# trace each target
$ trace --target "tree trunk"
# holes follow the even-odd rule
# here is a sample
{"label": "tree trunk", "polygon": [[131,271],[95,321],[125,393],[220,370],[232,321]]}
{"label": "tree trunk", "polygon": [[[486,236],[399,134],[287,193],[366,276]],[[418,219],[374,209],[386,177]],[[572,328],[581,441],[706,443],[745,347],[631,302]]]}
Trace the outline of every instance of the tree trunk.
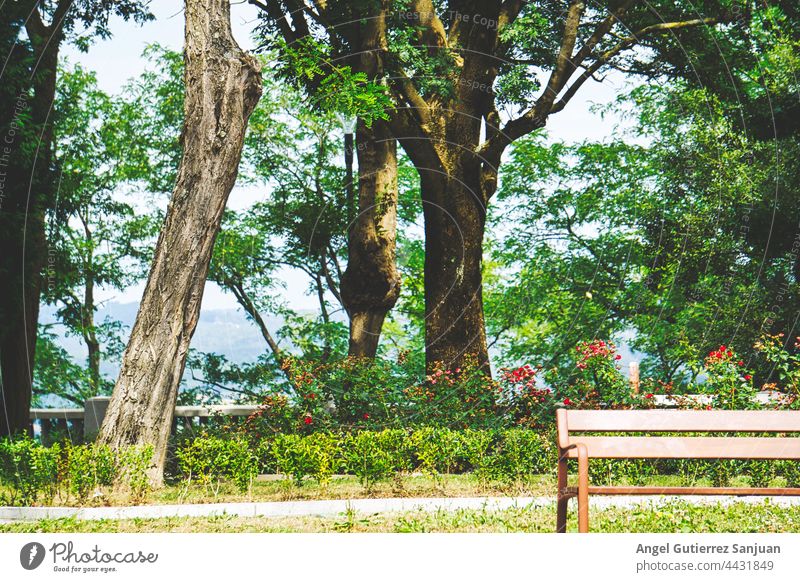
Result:
{"label": "tree trunk", "polygon": [[[8,157],[4,197],[0,201],[4,228],[11,227],[3,234],[0,270],[3,279],[0,306],[3,328],[0,333],[0,436],[14,434],[28,427],[36,347],[40,298],[45,276],[47,249],[45,214],[53,199],[53,133],[51,113],[55,95],[59,47],[62,36],[60,30],[44,27],[37,13],[27,20],[27,29],[37,66],[37,73],[33,78],[33,96],[29,103],[22,93],[13,107],[19,115],[29,111],[32,125],[27,127],[18,114],[5,135],[6,140],[11,140],[9,152],[2,150]],[[37,145],[31,166],[23,160],[27,155],[22,140],[34,140]]]}
{"label": "tree trunk", "polygon": [[382,122],[376,121],[370,129],[359,122],[357,133],[359,171],[359,189],[358,214],[351,229],[348,247],[349,253],[348,264],[341,281],[341,297],[350,320],[349,356],[371,357],[376,355],[381,329],[386,315],[396,303],[400,290],[400,276],[396,266],[397,199],[398,194],[396,141]]}
{"label": "tree trunk", "polygon": [[455,369],[470,361],[490,373],[482,300],[481,271],[486,210],[477,169],[456,164],[447,176],[432,172],[421,172],[421,190],[424,208],[425,230],[425,307],[426,364],[429,371],[437,364],[449,369]]}
{"label": "tree trunk", "polygon": [[[348,235],[348,266],[343,274],[340,286],[342,301],[350,319],[349,347],[348,352],[350,356],[374,358],[376,354],[383,323],[387,314],[394,306],[400,294],[401,278],[396,266],[396,240],[398,189],[397,166],[397,143],[387,125],[382,120],[376,120],[370,128],[359,121],[356,134],[359,180],[358,213]],[[382,56],[387,46],[386,27],[387,3],[373,3],[362,21],[355,29],[358,50],[353,63],[355,70],[365,73],[370,80],[380,79],[383,74]]]}
{"label": "tree trunk", "polygon": [[198,320],[206,277],[226,202],[236,179],[248,120],[260,97],[262,85],[257,62],[239,48],[231,34],[229,0],[185,0],[185,119],[182,136],[183,154],[172,199],[156,247],[148,280],[107,413],[99,434],[99,441],[117,448],[127,445],[151,443],[155,448],[149,475],[154,486],[162,483],[166,451],[179,387],[191,338]]}

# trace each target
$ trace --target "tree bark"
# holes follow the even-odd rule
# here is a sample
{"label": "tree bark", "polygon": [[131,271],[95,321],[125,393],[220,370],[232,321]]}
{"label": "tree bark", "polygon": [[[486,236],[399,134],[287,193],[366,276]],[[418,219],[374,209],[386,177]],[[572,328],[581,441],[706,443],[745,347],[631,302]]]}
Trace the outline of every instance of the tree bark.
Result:
{"label": "tree bark", "polygon": [[482,298],[481,272],[486,209],[476,168],[470,168],[458,163],[445,175],[425,171],[421,173],[421,187],[425,224],[425,311],[426,366],[431,371],[437,364],[451,370],[470,362],[478,366],[488,374],[490,370]]}
{"label": "tree bark", "polygon": [[[26,128],[18,114],[12,124],[15,129],[5,133],[5,140],[11,139],[11,157],[6,184],[9,196],[0,207],[9,230],[3,233],[3,251],[0,272],[4,272],[0,308],[4,326],[0,333],[0,436],[15,434],[28,426],[35,358],[40,298],[46,275],[47,245],[45,213],[54,195],[53,162],[53,133],[51,113],[55,96],[59,47],[63,36],[57,25],[45,27],[35,9],[27,20],[27,32],[37,67],[32,82],[33,94],[29,104],[22,94],[15,108],[21,113],[28,109],[32,125]],[[34,154],[26,153],[21,140],[34,140],[38,143]],[[23,160],[28,155],[32,155],[32,166]]]}
{"label": "tree bark", "polygon": [[[401,279],[396,264],[397,205],[398,201],[397,144],[387,125],[378,119],[370,128],[359,121],[356,134],[359,182],[358,213],[350,229],[348,241],[348,263],[340,284],[342,301],[350,320],[348,355],[358,357],[375,358],[385,317],[396,303],[400,293]],[[359,47],[353,69],[365,73],[372,82],[383,76],[383,55],[386,48],[386,4],[374,3],[370,13],[355,29],[355,44]]]}
{"label": "tree bark", "polygon": [[384,123],[376,121],[370,129],[360,122],[357,132],[359,171],[359,189],[358,214],[351,230],[348,247],[349,252],[348,265],[342,277],[340,289],[343,303],[350,320],[349,355],[360,357],[375,357],[384,319],[397,301],[400,291],[400,277],[396,264],[397,199],[398,194],[396,142]]}
{"label": "tree bark", "polygon": [[162,483],[166,451],[179,387],[191,338],[198,320],[206,277],[225,206],[236,179],[248,120],[260,97],[262,84],[257,62],[241,50],[231,34],[229,0],[185,0],[185,119],[182,136],[183,154],[173,195],[157,244],[148,280],[107,413],[99,434],[99,441],[117,448],[129,445],[151,443],[154,451],[149,477],[154,486]]}

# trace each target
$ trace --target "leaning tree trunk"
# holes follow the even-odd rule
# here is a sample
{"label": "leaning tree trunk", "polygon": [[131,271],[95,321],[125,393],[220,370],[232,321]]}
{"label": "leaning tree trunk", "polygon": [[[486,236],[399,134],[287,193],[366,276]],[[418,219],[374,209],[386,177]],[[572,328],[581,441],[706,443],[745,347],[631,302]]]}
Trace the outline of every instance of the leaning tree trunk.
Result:
{"label": "leaning tree trunk", "polygon": [[348,246],[348,264],[341,281],[341,296],[350,320],[349,356],[375,357],[384,319],[397,301],[400,290],[400,276],[396,266],[397,199],[398,194],[396,141],[383,123],[377,120],[370,129],[360,122],[357,131],[359,178],[358,214],[351,229]]}
{"label": "leaning tree trunk", "polygon": [[198,320],[206,277],[226,202],[236,179],[248,120],[261,95],[261,79],[257,62],[239,48],[231,33],[229,0],[185,0],[185,119],[182,136],[183,154],[174,191],[158,241],[146,287],[104,422],[98,440],[117,448],[127,445],[151,443],[155,448],[149,477],[155,486],[162,482],[166,451],[179,386],[190,342]]}
{"label": "leaning tree trunk", "polygon": [[482,298],[482,282],[481,271],[486,212],[477,168],[467,168],[457,163],[447,175],[431,172],[421,171],[421,191],[424,208],[425,230],[425,316],[426,366],[431,371],[436,364],[454,370],[470,361],[490,374]]}

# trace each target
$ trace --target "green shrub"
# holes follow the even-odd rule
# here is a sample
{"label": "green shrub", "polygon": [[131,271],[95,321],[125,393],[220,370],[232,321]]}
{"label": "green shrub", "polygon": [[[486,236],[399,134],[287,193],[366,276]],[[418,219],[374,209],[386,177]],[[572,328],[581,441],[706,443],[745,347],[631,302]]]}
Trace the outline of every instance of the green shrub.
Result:
{"label": "green shrub", "polygon": [[624,475],[626,479],[631,485],[638,486],[643,486],[651,482],[653,477],[657,474],[656,467],[652,461],[647,459],[631,459],[623,462],[622,469]]}
{"label": "green shrub", "polygon": [[150,483],[148,475],[154,453],[153,446],[148,444],[140,446],[131,446],[124,449],[119,455],[119,467],[118,471],[121,483],[125,485],[130,493],[131,499],[135,502],[139,502],[143,501],[150,490]]}
{"label": "green shrub", "polygon": [[769,487],[775,474],[775,467],[774,462],[766,460],[751,460],[746,462],[746,467],[744,471],[749,477],[750,487]]}
{"label": "green shrub", "polygon": [[345,463],[345,470],[357,476],[361,484],[369,490],[378,482],[390,478],[398,469],[397,456],[382,446],[379,432],[359,432],[345,436],[342,442],[342,453]]}
{"label": "green shrub", "polygon": [[176,453],[179,469],[186,479],[190,482],[194,479],[198,479],[204,486],[213,488],[214,492],[218,492],[222,480],[231,480],[242,492],[247,491],[258,472],[258,460],[249,443],[242,439],[225,440],[215,437],[201,437],[193,440],[177,449]]}
{"label": "green shrub", "polygon": [[411,437],[412,446],[418,460],[420,469],[434,476],[453,472],[458,465],[459,460],[463,458],[462,449],[462,440],[459,432],[444,428],[423,427],[414,431]]}
{"label": "green shrub", "polygon": [[101,486],[112,486],[117,475],[117,465],[115,455],[110,447],[98,443],[69,447],[68,468],[69,490],[74,494],[80,502],[85,502],[88,498],[90,493],[99,494]]}
{"label": "green shrub", "polygon": [[291,476],[294,480],[296,485],[302,485],[304,477],[310,477],[321,483],[326,483],[332,474],[335,466],[337,448],[338,442],[335,436],[324,433],[317,433],[305,436],[291,434],[285,435],[278,435],[273,442],[273,451],[277,470],[281,473]]}
{"label": "green shrub", "polygon": [[269,439],[265,439],[258,442],[255,453],[257,458],[258,466],[259,473],[277,473],[277,468],[274,448],[273,445],[273,441]]}
{"label": "green shrub", "polygon": [[392,457],[395,472],[409,472],[413,470],[414,466],[414,456],[411,438],[409,431],[402,429],[386,429],[375,434],[380,448]]}
{"label": "green shrub", "polygon": [[800,461],[786,460],[782,462],[780,469],[788,487],[800,487]]}
{"label": "green shrub", "polygon": [[497,446],[494,462],[494,476],[502,480],[518,481],[529,475],[552,472],[556,459],[552,459],[548,449],[553,447],[548,440],[542,438],[541,434],[537,432],[523,429],[511,429],[502,432],[501,438]]}
{"label": "green shrub", "polygon": [[0,483],[9,491],[0,497],[0,502],[5,505],[31,505],[41,498],[50,501],[54,497],[58,484],[58,467],[59,445],[47,449],[26,435],[21,438],[0,440]]}
{"label": "green shrub", "polygon": [[499,432],[492,430],[465,430],[462,434],[462,452],[468,466],[477,476],[483,480],[488,480],[494,476],[495,446],[499,438]]}

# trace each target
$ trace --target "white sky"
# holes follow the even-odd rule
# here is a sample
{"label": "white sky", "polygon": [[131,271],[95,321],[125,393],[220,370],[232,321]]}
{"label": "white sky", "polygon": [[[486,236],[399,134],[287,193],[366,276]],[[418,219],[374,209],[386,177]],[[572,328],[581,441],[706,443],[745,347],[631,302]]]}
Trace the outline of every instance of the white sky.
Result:
{"label": "white sky", "polygon": [[[71,46],[65,47],[61,54],[73,63],[78,63],[97,74],[99,87],[107,93],[119,93],[126,81],[143,73],[146,62],[141,56],[146,45],[157,42],[172,49],[180,50],[183,42],[183,2],[176,0],[158,0],[150,7],[157,19],[142,26],[115,18],[109,26],[114,36],[109,40],[96,42],[87,53],[82,53]],[[620,75],[606,75],[602,83],[591,82],[583,87],[562,113],[552,116],[548,123],[548,129],[555,138],[567,142],[606,139],[614,135],[619,120],[607,115],[603,118],[598,114],[591,111],[592,106],[610,103],[625,84]],[[242,47],[248,50],[254,48],[251,36],[258,9],[246,3],[234,3],[232,7],[232,24],[235,37]],[[316,297],[305,295],[307,283],[304,276],[286,270],[282,276],[287,286],[284,295],[289,307],[296,309],[317,309]],[[237,307],[235,299],[210,282],[205,289],[203,309],[233,309]],[[258,188],[236,186],[232,193],[228,207],[239,208],[248,206],[261,194]],[[139,301],[144,287],[143,283],[122,292],[106,293],[98,299],[126,303]]]}

